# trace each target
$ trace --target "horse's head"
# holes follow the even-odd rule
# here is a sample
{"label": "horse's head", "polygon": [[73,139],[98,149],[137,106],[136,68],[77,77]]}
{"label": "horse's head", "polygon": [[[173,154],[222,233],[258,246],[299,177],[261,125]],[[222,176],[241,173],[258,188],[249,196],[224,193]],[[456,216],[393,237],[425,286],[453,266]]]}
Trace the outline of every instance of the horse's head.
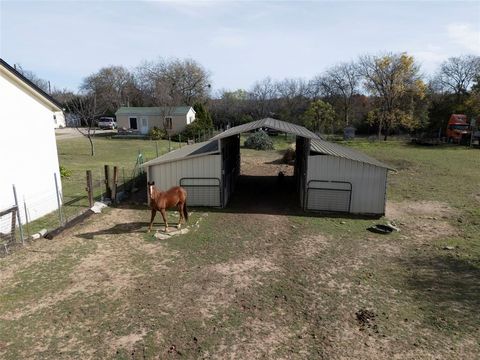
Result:
{"label": "horse's head", "polygon": [[153,197],[153,194],[155,182],[151,181],[153,182],[147,182],[148,192],[150,199],[154,198]]}

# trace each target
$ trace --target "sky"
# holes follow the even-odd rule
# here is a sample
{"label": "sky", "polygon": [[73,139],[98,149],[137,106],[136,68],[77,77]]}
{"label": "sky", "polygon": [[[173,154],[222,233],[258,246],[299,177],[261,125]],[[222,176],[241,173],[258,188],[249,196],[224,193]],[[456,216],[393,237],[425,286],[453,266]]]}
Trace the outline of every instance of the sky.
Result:
{"label": "sky", "polygon": [[76,91],[85,77],[108,65],[122,65],[132,70],[145,60],[154,60],[158,58],[193,58],[210,72],[212,89],[249,89],[255,82],[268,76],[276,80],[287,78],[311,78],[337,63],[354,60],[360,55],[405,51],[415,56],[426,76],[433,74],[441,62],[450,57],[465,54],[480,55],[480,1],[474,1],[206,1],[173,1],[169,2],[123,1],[0,1],[0,57],[11,64],[18,64],[40,77],[51,81],[52,86]]}

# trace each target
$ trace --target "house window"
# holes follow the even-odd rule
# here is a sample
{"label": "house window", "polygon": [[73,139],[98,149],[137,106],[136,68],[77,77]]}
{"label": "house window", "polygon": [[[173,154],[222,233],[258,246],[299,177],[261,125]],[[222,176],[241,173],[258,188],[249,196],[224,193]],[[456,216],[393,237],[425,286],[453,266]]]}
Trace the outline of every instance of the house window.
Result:
{"label": "house window", "polygon": [[167,130],[171,130],[173,126],[172,125],[172,117],[165,117],[164,122],[164,128]]}
{"label": "house window", "polygon": [[54,122],[55,126],[57,124],[57,120],[56,115],[53,115]]}

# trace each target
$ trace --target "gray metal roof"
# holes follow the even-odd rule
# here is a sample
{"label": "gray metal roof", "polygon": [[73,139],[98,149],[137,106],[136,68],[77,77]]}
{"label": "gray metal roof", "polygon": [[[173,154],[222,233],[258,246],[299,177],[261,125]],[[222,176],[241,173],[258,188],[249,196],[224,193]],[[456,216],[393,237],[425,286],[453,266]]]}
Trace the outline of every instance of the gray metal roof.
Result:
{"label": "gray metal roof", "polygon": [[177,116],[186,115],[191,108],[193,107],[189,106],[185,106],[169,107],[163,106],[165,107],[121,107],[117,110],[115,114],[116,116],[123,115],[140,115],[149,116],[147,115],[154,116]]}
{"label": "gray metal roof", "polygon": [[278,130],[278,131],[288,133],[307,138],[314,139],[320,139],[317,135],[312,132],[304,127],[290,123],[271,118],[263,119],[251,122],[228,129],[212,138],[213,139],[220,139],[235,135],[246,132],[256,129],[265,127],[268,128]]}
{"label": "gray metal roof", "polygon": [[311,151],[322,154],[335,156],[344,158],[369,164],[376,166],[385,168],[391,170],[395,170],[395,169],[386,164],[379,161],[363,153],[353,149],[320,139],[311,139]]}
{"label": "gray metal roof", "polygon": [[148,166],[176,161],[185,159],[191,157],[210,154],[214,153],[219,152],[218,141],[209,140],[209,141],[184,146],[179,149],[170,152],[143,164],[143,166]]}

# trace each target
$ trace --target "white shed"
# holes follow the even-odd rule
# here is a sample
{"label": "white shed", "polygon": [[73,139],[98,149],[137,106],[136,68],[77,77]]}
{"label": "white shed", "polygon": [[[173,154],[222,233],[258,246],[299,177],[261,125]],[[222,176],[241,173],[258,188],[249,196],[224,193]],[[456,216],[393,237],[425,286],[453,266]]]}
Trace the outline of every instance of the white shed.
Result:
{"label": "white shed", "polygon": [[61,105],[0,58],[0,108],[2,112],[0,138],[0,211],[10,207],[15,204],[12,185],[16,187],[18,200],[20,207],[20,213],[24,216],[24,203],[28,206],[29,219],[33,220],[57,209],[57,198],[54,175],[57,175],[59,190],[61,191],[58,156],[54,128],[54,115],[62,111]]}
{"label": "white shed", "polygon": [[164,190],[179,185],[187,188],[189,205],[226,207],[234,191],[240,172],[240,134],[258,128],[269,128],[296,135],[296,158],[294,175],[300,208],[309,211],[337,212],[379,216],[385,213],[387,174],[392,168],[358,151],[323,140],[306,128],[274,119],[267,118],[229,129],[206,142],[183,147],[144,164],[147,169],[148,180],[153,181]]}

